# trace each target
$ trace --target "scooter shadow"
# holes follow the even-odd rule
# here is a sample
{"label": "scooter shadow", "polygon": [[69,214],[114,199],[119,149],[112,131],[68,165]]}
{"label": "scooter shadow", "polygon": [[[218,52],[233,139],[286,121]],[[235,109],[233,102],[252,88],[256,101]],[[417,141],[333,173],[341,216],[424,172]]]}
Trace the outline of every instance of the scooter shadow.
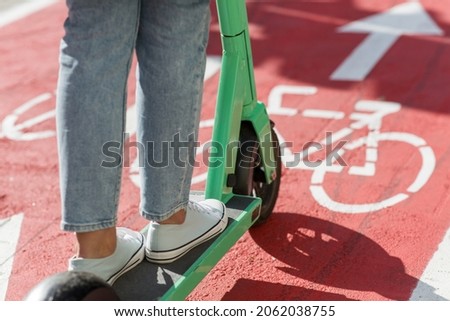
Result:
{"label": "scooter shadow", "polygon": [[[374,241],[361,233],[329,221],[296,213],[274,213],[270,220],[270,224],[265,224],[251,229],[250,234],[256,243],[266,252],[287,265],[277,269],[294,276],[315,283],[336,288],[363,291],[374,292],[389,300],[409,300],[411,294],[419,280],[407,274],[402,260],[389,254],[386,250]],[[269,285],[270,291],[253,291],[261,294],[259,300],[272,300],[276,298],[286,300],[334,300],[339,299],[334,294],[324,293],[320,294],[306,290],[300,287],[286,291],[283,287]],[[434,288],[421,284],[422,288],[427,288],[427,300],[442,300],[443,298],[436,294]],[[232,289],[225,299],[241,300],[245,299],[234,295],[239,291]],[[267,293],[265,297],[260,293]]]}

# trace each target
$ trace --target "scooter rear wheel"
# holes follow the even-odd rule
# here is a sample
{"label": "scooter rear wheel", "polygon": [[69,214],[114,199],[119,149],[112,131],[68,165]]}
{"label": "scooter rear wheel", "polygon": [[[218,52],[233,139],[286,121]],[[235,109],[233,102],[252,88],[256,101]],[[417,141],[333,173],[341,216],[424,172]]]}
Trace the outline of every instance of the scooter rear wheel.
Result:
{"label": "scooter rear wheel", "polygon": [[275,159],[273,160],[276,170],[276,177],[271,183],[267,183],[261,158],[260,144],[256,134],[251,124],[244,122],[241,127],[239,153],[238,151],[235,174],[236,180],[233,190],[234,194],[254,196],[262,198],[262,204],[260,214],[254,225],[258,225],[265,222],[272,213],[275,206],[279,191],[281,179],[281,158],[279,140],[273,128],[271,134],[272,138],[271,142],[275,152]]}

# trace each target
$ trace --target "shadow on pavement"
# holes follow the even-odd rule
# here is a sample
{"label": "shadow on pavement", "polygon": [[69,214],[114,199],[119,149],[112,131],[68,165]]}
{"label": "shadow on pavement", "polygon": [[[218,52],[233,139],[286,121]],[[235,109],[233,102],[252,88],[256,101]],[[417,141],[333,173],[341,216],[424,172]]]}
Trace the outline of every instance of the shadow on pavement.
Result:
{"label": "shadow on pavement", "polygon": [[[279,269],[293,276],[318,284],[350,290],[375,292],[389,300],[409,300],[411,293],[418,283],[417,279],[407,274],[403,263],[399,258],[391,256],[378,244],[364,235],[340,225],[325,220],[296,213],[275,213],[271,220],[276,220],[276,229],[271,223],[252,229],[250,233],[255,242],[265,251],[278,260],[288,265]],[[261,300],[280,298],[287,300],[305,299],[310,300],[335,300],[338,294],[327,294],[322,293],[316,297],[307,290],[298,288],[291,291],[282,286],[270,284],[266,289],[260,284],[254,291],[261,296]],[[434,289],[430,288],[428,292],[430,301],[443,299],[434,293]],[[237,289],[232,289],[233,299],[237,298]],[[241,281],[236,285],[238,287],[246,281]]]}

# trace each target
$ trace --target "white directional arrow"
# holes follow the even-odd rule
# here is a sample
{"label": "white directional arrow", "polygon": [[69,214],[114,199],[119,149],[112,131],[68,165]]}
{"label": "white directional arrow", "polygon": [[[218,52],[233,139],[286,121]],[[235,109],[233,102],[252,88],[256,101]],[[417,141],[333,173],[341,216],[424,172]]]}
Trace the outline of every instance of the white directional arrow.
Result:
{"label": "white directional arrow", "polygon": [[350,23],[339,28],[338,32],[359,33],[369,33],[369,35],[332,74],[330,79],[335,80],[358,81],[363,80],[401,35],[443,35],[443,32],[430,17],[419,2],[415,1],[398,5],[385,12],[367,17],[367,18]]}
{"label": "white directional arrow", "polygon": [[23,219],[23,213],[19,213],[10,217],[6,219],[0,219],[0,301],[4,301],[5,298],[13,263],[14,255],[19,238],[20,234],[21,227]]}

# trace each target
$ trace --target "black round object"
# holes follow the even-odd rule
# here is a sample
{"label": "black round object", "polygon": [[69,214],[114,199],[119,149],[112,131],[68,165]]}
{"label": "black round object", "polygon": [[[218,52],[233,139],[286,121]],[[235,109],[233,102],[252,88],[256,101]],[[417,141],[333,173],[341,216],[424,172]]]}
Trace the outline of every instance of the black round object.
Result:
{"label": "black round object", "polygon": [[272,213],[278,196],[281,179],[281,153],[278,138],[273,128],[271,134],[272,138],[271,142],[275,152],[275,159],[270,161],[275,162],[276,176],[270,184],[266,183],[264,169],[262,164],[258,138],[251,124],[247,122],[243,122],[241,126],[240,137],[240,148],[237,156],[236,169],[235,171],[236,181],[233,188],[233,193],[243,195],[257,196],[261,198],[262,204],[259,217],[256,221],[255,226],[265,222]]}
{"label": "black round object", "polygon": [[120,300],[112,287],[105,281],[91,273],[85,272],[66,271],[50,276],[42,281],[29,292],[25,299],[27,301],[116,301]]}

